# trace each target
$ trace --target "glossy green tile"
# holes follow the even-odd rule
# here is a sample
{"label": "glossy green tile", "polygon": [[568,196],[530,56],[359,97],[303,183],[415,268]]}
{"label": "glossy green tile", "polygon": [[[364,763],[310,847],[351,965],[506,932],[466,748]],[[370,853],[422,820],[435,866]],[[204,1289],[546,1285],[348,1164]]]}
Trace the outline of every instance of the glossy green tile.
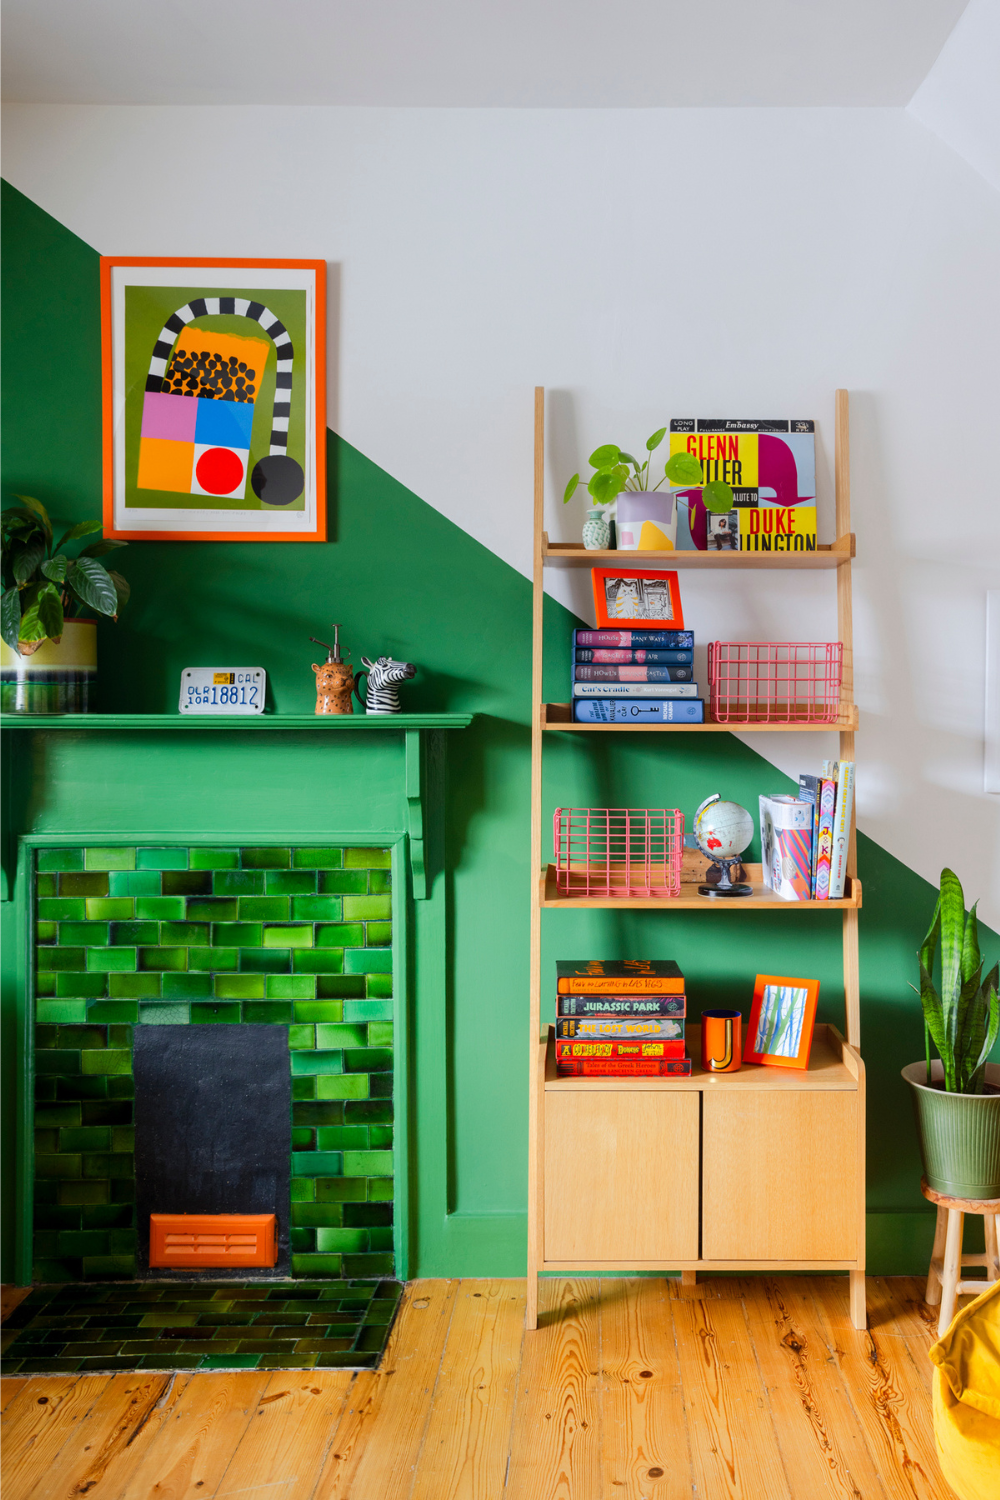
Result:
{"label": "glossy green tile", "polygon": [[293,864],[296,869],[340,869],[343,864],[343,852],[342,848],[327,847],[323,848],[317,847],[299,847],[294,850]]}
{"label": "glossy green tile", "polygon": [[339,1276],[341,1269],[341,1257],[337,1255],[303,1254],[296,1254],[291,1256],[293,1274],[297,1276]]}
{"label": "glossy green tile", "polygon": [[268,974],[265,980],[265,991],[268,998],[295,1000],[307,1000],[315,997],[316,982],[314,976],[297,976],[281,974]]}
{"label": "glossy green tile", "polygon": [[36,1002],[36,1019],[41,1023],[84,1022],[87,1018],[87,1001],[83,999],[50,999],[38,998]]}
{"label": "glossy green tile", "polygon": [[371,894],[383,894],[391,891],[392,883],[392,878],[390,869],[376,870],[369,871],[369,890]]}
{"label": "glossy green tile", "polygon": [[391,915],[391,897],[387,895],[369,895],[365,896],[345,896],[344,901],[344,918],[349,921],[354,920],[389,919]]}
{"label": "glossy green tile", "polygon": [[364,926],[360,923],[345,924],[339,923],[328,925],[321,925],[316,928],[316,943],[317,947],[342,949],[349,947],[360,947],[364,945]]}
{"label": "glossy green tile", "polygon": [[263,936],[265,948],[283,949],[285,950],[299,948],[313,948],[313,930],[311,926],[265,926]]}
{"label": "glossy green tile", "polygon": [[185,1004],[139,1004],[139,1023],[146,1025],[171,1025],[190,1024],[190,1006]]}
{"label": "glossy green tile", "polygon": [[329,1075],[316,1077],[316,1098],[321,1099],[359,1099],[369,1097],[369,1074],[344,1074],[339,1076]]}
{"label": "glossy green tile", "polygon": [[291,915],[294,921],[321,922],[340,922],[342,915],[342,897],[331,895],[300,895],[291,897]]}
{"label": "glossy green tile", "polygon": [[342,1158],[340,1152],[300,1151],[293,1150],[291,1154],[291,1170],[295,1176],[315,1178],[319,1177],[330,1178],[342,1175]]}
{"label": "glossy green tile", "polygon": [[36,971],[35,982],[35,993],[41,997],[55,997],[56,991],[57,974],[50,972],[40,973]]}
{"label": "glossy green tile", "polygon": [[35,1123],[41,1127],[72,1127],[80,1125],[82,1117],[82,1107],[78,1104],[38,1104],[35,1109]]}
{"label": "glossy green tile", "polygon": [[344,1216],[343,1220],[345,1227],[391,1227],[393,1218],[393,1207],[391,1203],[346,1203],[343,1212]]}
{"label": "glossy green tile", "polygon": [[217,1023],[232,1024],[240,1023],[241,1017],[241,1009],[238,1003],[209,1004],[196,1002],[191,1005],[191,1024],[213,1024]]}
{"label": "glossy green tile", "polygon": [[[192,897],[184,898],[186,902],[186,915],[188,919],[216,924],[236,921],[239,911],[239,904],[236,897]],[[218,942],[217,938],[213,936],[212,941]]]}
{"label": "glossy green tile", "polygon": [[330,1024],[321,1024],[317,1027],[316,1038],[316,1045],[322,1048],[364,1047],[367,1038],[365,1029],[362,1025]]}
{"label": "glossy green tile", "polygon": [[196,897],[211,896],[213,892],[213,876],[211,872],[184,870],[165,870],[161,876],[161,893],[168,896],[175,895],[187,897]]}
{"label": "glossy green tile", "polygon": [[102,1180],[125,1179],[131,1180],[133,1176],[133,1157],[131,1153],[84,1153],[82,1177]]}
{"label": "glossy green tile", "polygon": [[164,946],[207,946],[209,942],[209,925],[191,921],[178,922],[174,921],[165,921],[160,924],[160,943]]}
{"label": "glossy green tile", "polygon": [[37,903],[37,912],[39,919],[58,921],[83,921],[86,917],[86,903],[83,897],[74,898],[57,897],[40,899]]}
{"label": "glossy green tile", "polygon": [[159,940],[159,923],[144,921],[117,921],[109,924],[109,943],[114,946],[136,947],[142,945],[156,945]]}
{"label": "glossy green tile", "polygon": [[106,1151],[111,1150],[111,1127],[92,1127],[63,1128],[59,1133],[57,1150],[67,1152]]}
{"label": "glossy green tile", "polygon": [[293,1052],[291,1058],[292,1075],[299,1076],[309,1074],[319,1075],[330,1074],[341,1074],[343,1070],[343,1052],[338,1050],[321,1051],[308,1050]]}
{"label": "glossy green tile", "polygon": [[87,972],[126,972],[135,971],[137,966],[137,950],[133,948],[118,947],[98,948],[92,947],[87,949]]}
{"label": "glossy green tile", "polygon": [[292,1007],[290,1002],[274,1001],[243,1001],[242,1016],[244,1022],[260,1024],[289,1024],[292,1019]]}
{"label": "glossy green tile", "polygon": [[191,947],[188,951],[188,970],[207,971],[236,971],[239,959],[239,950],[234,948],[208,947]]}
{"label": "glossy green tile", "polygon": [[148,1000],[158,997],[161,993],[162,980],[160,973],[140,973],[118,974],[112,973],[108,980],[108,994],[113,999],[127,999]]}
{"label": "glossy green tile", "polygon": [[382,1020],[387,1021],[393,1019],[393,1005],[391,1001],[381,1000],[363,1000],[351,999],[344,1002],[344,1020],[351,1023]]}
{"label": "glossy green tile", "polygon": [[134,869],[136,865],[136,852],[134,848],[126,846],[111,846],[107,847],[87,847],[84,852],[85,856],[84,867],[87,871],[124,871]]}
{"label": "glossy green tile", "polygon": [[387,869],[391,866],[391,850],[385,849],[363,848],[346,848],[344,852],[344,867],[372,869],[382,868]]}
{"label": "glossy green tile", "polygon": [[319,893],[327,895],[343,895],[347,894],[358,895],[367,894],[369,889],[367,872],[363,871],[351,871],[338,870],[320,872],[318,878]]}
{"label": "glossy green tile", "polygon": [[164,972],[162,980],[162,995],[164,1000],[178,1000],[211,999],[213,992],[213,977],[212,973]]}
{"label": "glossy green tile", "polygon": [[135,901],[135,917],[144,920],[183,920],[185,916],[185,898],[180,896],[155,896],[137,897]]}
{"label": "glossy green tile", "polygon": [[356,1252],[367,1252],[369,1248],[369,1231],[364,1228],[317,1228],[316,1233],[316,1246],[318,1251],[339,1253]]}
{"label": "glossy green tile", "polygon": [[215,1370],[250,1370],[258,1368],[261,1357],[255,1354],[249,1354],[229,1353],[224,1355],[205,1355],[200,1362],[197,1369],[206,1371]]}
{"label": "glossy green tile", "polygon": [[132,1225],[133,1211],[130,1205],[96,1204],[82,1207],[79,1211],[83,1228],[127,1229]]}
{"label": "glossy green tile", "polygon": [[[317,1127],[316,1148],[321,1151],[350,1151],[367,1150],[369,1146],[369,1131],[367,1126],[352,1126],[341,1125]],[[368,1175],[363,1173],[353,1173],[350,1175]]]}
{"label": "glossy green tile", "polygon": [[223,973],[214,976],[214,989],[216,997],[223,999],[263,1000],[265,996],[265,979],[264,975],[248,974],[233,974]]}
{"label": "glossy green tile", "polygon": [[85,1050],[81,1054],[82,1074],[131,1074],[131,1054],[130,1050],[105,1048],[98,1050]]}
{"label": "glossy green tile", "polygon": [[36,1128],[33,1133],[33,1146],[36,1154],[56,1153],[60,1150],[59,1133],[58,1129]]}
{"label": "glossy green tile", "polygon": [[[83,1274],[85,1278],[104,1279],[118,1279],[134,1277],[136,1270],[136,1261],[134,1256],[107,1255],[103,1256],[84,1257]],[[93,1368],[115,1368],[114,1364],[107,1365],[102,1361],[98,1361]],[[123,1368],[132,1367],[130,1361]]]}
{"label": "glossy green tile", "polygon": [[241,849],[241,864],[243,869],[288,869],[291,865],[291,849],[281,846],[262,846],[260,847],[245,847]]}
{"label": "glossy green tile", "polygon": [[84,870],[84,851],[80,848],[42,848],[37,851],[37,870],[43,872],[79,871]]}
{"label": "glossy green tile", "polygon": [[292,972],[333,975],[341,975],[343,967],[343,953],[341,949],[295,949],[292,954]]}
{"label": "glossy green tile", "polygon": [[34,1169],[36,1178],[50,1178],[79,1179],[82,1175],[82,1156],[78,1154],[60,1153],[35,1153]]}
{"label": "glossy green tile", "polygon": [[298,1204],[312,1202],[314,1198],[314,1179],[303,1177],[292,1177],[290,1181],[291,1190],[290,1195],[291,1204]]}
{"label": "glossy green tile", "polygon": [[264,888],[267,894],[281,894],[297,896],[315,894],[318,875],[314,871],[294,870],[266,871]]}
{"label": "glossy green tile", "polygon": [[217,923],[212,926],[212,941],[215,946],[261,948],[263,944],[263,927],[261,923],[251,923],[234,922],[230,923]]}
{"label": "glossy green tile", "polygon": [[394,1039],[394,1024],[390,1022],[371,1022],[368,1026],[367,1042],[369,1046],[382,1047],[392,1047]]}
{"label": "glossy green tile", "polygon": [[61,1205],[76,1206],[91,1206],[109,1204],[111,1197],[111,1184],[107,1181],[80,1181],[71,1182],[67,1181],[59,1184],[58,1200]]}
{"label": "glossy green tile", "polygon": [[40,944],[54,944],[58,941],[59,923],[46,921],[36,921],[35,928],[35,941]]}
{"label": "glossy green tile", "polygon": [[290,898],[286,896],[253,896],[238,898],[239,916],[240,921],[265,921],[278,922],[289,919]]}
{"label": "glossy green tile", "polygon": [[108,894],[111,898],[160,896],[162,890],[160,873],[153,871],[138,870],[130,871],[112,872],[109,876],[109,887]]}
{"label": "glossy green tile", "polygon": [[367,947],[383,947],[391,944],[392,936],[392,923],[387,921],[368,921],[365,927],[365,939]]}
{"label": "glossy green tile", "polygon": [[345,949],[344,960],[345,974],[392,973],[392,953],[390,948],[370,949]]}
{"label": "glossy green tile", "polygon": [[316,1180],[316,1210],[325,1210],[334,1205],[357,1201],[362,1202],[366,1201],[368,1196],[368,1180],[363,1178],[327,1178]]}
{"label": "glossy green tile", "polygon": [[54,897],[58,895],[58,877],[53,873],[42,874],[38,872],[35,879],[35,893],[37,898],[48,897]]}
{"label": "glossy green tile", "polygon": [[393,1076],[391,1072],[366,1075],[369,1077],[370,1097],[375,1098],[391,1099],[393,1094]]}
{"label": "glossy green tile", "polygon": [[291,1078],[292,1096],[293,1101],[300,1101],[311,1100],[315,1098],[315,1077],[311,1076],[304,1076]]}
{"label": "glossy green tile", "polygon": [[[309,1127],[293,1126],[291,1133],[291,1142],[293,1150],[300,1151],[312,1151],[316,1149],[316,1132]],[[44,1145],[40,1147],[37,1143],[39,1135],[48,1135],[49,1132],[36,1132],[36,1149],[55,1149]]]}
{"label": "glossy green tile", "polygon": [[393,1153],[389,1151],[355,1151],[345,1150],[344,1155],[343,1171],[345,1176],[353,1176],[374,1178],[379,1177],[391,1177],[393,1173]]}
{"label": "glossy green tile", "polygon": [[331,1126],[343,1123],[343,1104],[335,1102],[321,1103],[309,1102],[293,1105],[293,1120],[295,1124],[318,1126]]}
{"label": "glossy green tile", "polygon": [[239,950],[239,968],[241,972],[289,975],[291,968],[291,955],[289,948],[245,948]]}
{"label": "glossy green tile", "polygon": [[92,897],[96,898],[107,897],[109,893],[109,876],[105,873],[89,873],[85,874],[60,874],[59,879],[59,897]]}
{"label": "glossy green tile", "polygon": [[263,895],[265,891],[265,872],[260,870],[234,870],[228,871],[220,871],[213,876],[213,886],[212,893],[217,897],[234,897],[252,895]]}
{"label": "glossy green tile", "polygon": [[393,1125],[372,1125],[370,1129],[370,1146],[374,1149],[392,1149],[394,1134]]}
{"label": "glossy green tile", "polygon": [[391,1254],[381,1253],[370,1253],[357,1255],[345,1255],[343,1259],[343,1274],[352,1278],[362,1279],[392,1276],[394,1271],[394,1259]]}
{"label": "glossy green tile", "polygon": [[76,1050],[59,1049],[57,1050],[36,1051],[35,1060],[35,1074],[73,1075],[81,1072],[80,1052]]}
{"label": "glossy green tile", "polygon": [[311,1049],[315,1047],[315,1027],[310,1025],[291,1025],[289,1029],[288,1045],[290,1049]]}
{"label": "glossy green tile", "polygon": [[392,1178],[384,1178],[382,1179],[371,1179],[369,1183],[369,1201],[391,1201],[394,1194],[394,1183]]}
{"label": "glossy green tile", "polygon": [[37,951],[36,958],[37,967],[41,971],[83,971],[86,967],[86,949],[79,947],[45,947]]}
{"label": "glossy green tile", "polygon": [[391,972],[383,974],[368,974],[366,981],[366,994],[369,999],[391,998],[393,993],[393,984]]}
{"label": "glossy green tile", "polygon": [[189,852],[189,864],[191,869],[204,870],[218,870],[237,869],[239,861],[239,851],[235,848],[224,848],[192,847]]}
{"label": "glossy green tile", "polygon": [[186,848],[176,847],[140,847],[135,852],[135,862],[139,869],[156,871],[173,870],[185,870],[188,866],[188,852]]}
{"label": "glossy green tile", "polygon": [[393,1054],[391,1049],[364,1048],[345,1051],[345,1072],[385,1072],[392,1070]]}
{"label": "glossy green tile", "polygon": [[187,965],[187,951],[185,947],[146,947],[137,949],[139,969],[148,971],[185,970]]}
{"label": "glossy green tile", "polygon": [[294,1003],[293,1010],[295,1020],[301,1022],[337,1022],[342,1019],[343,1011],[343,1002],[337,1001],[306,1001]]}

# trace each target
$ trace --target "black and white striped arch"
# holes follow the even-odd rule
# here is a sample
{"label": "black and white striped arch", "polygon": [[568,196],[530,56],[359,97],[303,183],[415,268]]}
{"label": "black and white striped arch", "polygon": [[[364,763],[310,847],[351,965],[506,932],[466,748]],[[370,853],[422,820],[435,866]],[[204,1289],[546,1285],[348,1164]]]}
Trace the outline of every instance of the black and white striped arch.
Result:
{"label": "black and white striped arch", "polygon": [[155,343],[145,386],[146,391],[159,393],[178,336],[185,326],[202,317],[223,314],[234,314],[255,321],[272,340],[277,355],[276,384],[269,455],[284,456],[287,451],[289,422],[291,403],[294,350],[290,335],[282,322],[263,303],[239,297],[194,298],[167,319]]}

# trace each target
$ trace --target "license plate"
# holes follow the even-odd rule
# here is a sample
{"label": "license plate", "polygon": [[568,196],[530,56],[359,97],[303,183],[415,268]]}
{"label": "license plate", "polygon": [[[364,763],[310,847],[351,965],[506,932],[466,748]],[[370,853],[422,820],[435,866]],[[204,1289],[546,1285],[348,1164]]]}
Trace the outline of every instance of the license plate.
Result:
{"label": "license plate", "polygon": [[262,668],[249,668],[205,667],[184,669],[181,678],[179,709],[182,714],[221,715],[258,715],[264,712],[266,674]]}

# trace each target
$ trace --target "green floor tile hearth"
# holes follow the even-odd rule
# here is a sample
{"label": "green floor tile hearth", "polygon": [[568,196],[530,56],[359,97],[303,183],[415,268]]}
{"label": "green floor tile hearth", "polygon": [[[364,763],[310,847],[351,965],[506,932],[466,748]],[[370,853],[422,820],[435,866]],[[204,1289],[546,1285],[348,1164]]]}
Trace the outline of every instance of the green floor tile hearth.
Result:
{"label": "green floor tile hearth", "polygon": [[194,847],[101,846],[39,849],[35,877],[34,1281],[38,1283],[99,1282],[143,1275],[136,1261],[132,1051],[134,1026],[255,1024],[287,1025],[292,1089],[290,1238],[292,1277],[370,1279],[394,1276],[392,893],[390,850],[334,846]]}
{"label": "green floor tile hearth", "polygon": [[148,1283],[83,1284],[35,1288],[3,1324],[2,1375],[62,1374],[148,1370],[318,1369],[375,1369],[384,1349],[402,1289],[398,1282],[354,1279],[271,1283]]}

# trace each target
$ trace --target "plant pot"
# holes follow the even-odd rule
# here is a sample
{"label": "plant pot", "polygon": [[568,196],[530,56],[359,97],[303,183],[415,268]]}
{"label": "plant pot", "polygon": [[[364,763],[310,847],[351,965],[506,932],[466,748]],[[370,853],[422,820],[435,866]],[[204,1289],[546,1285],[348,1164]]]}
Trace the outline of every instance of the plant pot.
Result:
{"label": "plant pot", "polygon": [[986,1084],[994,1089],[992,1094],[972,1095],[948,1093],[933,1084],[943,1082],[943,1066],[939,1059],[931,1063],[932,1085],[926,1085],[926,1063],[922,1061],[910,1064],[902,1070],[902,1076],[911,1086],[924,1169],[929,1186],[938,1192],[961,1198],[986,1199],[1000,1197],[1000,1064],[986,1063]]}
{"label": "plant pot", "polygon": [[96,680],[97,656],[96,621],[73,619],[65,621],[59,645],[48,639],[30,656],[22,656],[0,641],[0,705],[5,713],[40,714],[86,713],[90,711],[92,688]]}
{"label": "plant pot", "polygon": [[675,494],[669,491],[622,491],[617,498],[618,549],[631,551],[654,550],[668,551],[676,549],[677,517]]}
{"label": "plant pot", "polygon": [[591,513],[584,522],[582,534],[584,547],[588,550],[607,550],[611,545],[611,529],[609,517],[605,512]]}

